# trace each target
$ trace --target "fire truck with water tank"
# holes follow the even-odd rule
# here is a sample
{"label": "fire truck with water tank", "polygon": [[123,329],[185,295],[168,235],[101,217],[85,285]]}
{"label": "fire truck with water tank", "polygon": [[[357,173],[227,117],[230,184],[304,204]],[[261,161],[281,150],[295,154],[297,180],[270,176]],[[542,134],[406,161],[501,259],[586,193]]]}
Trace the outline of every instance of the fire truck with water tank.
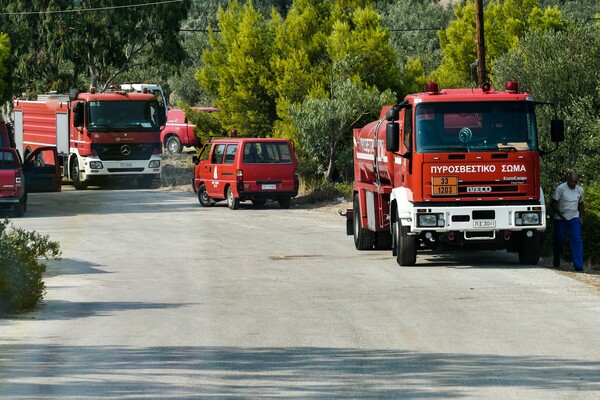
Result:
{"label": "fire truck with water tank", "polygon": [[135,178],[140,187],[150,187],[156,179],[160,178],[162,166],[160,132],[166,121],[165,109],[159,105],[155,96],[149,93],[131,93],[120,90],[97,93],[93,87],[89,92],[83,93],[73,88],[68,96],[59,94],[40,95],[36,101],[15,99],[13,103],[13,113],[16,146],[25,158],[35,149],[45,146],[55,146],[61,159],[62,176],[71,179],[76,189],[85,189],[90,184],[97,184],[110,177]]}
{"label": "fire truck with water tank", "polygon": [[[494,91],[488,83],[479,88],[438,90],[437,84],[430,82],[425,93],[409,94],[399,105],[382,107],[380,119],[353,131],[354,159],[353,209],[347,210],[347,234],[353,235],[356,249],[391,249],[399,265],[414,265],[419,249],[503,249],[517,253],[521,264],[537,264],[546,220],[544,197],[540,182],[539,146],[535,114],[536,103],[530,94],[519,92],[517,82],[507,82],[505,91]],[[561,142],[564,138],[563,120],[551,120],[552,142]]]}

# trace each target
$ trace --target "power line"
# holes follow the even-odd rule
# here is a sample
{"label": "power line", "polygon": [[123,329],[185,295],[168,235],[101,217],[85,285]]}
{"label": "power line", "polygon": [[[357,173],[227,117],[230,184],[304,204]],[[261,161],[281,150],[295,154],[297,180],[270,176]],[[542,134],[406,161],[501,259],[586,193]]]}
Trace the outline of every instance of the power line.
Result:
{"label": "power line", "polygon": [[12,12],[4,12],[0,13],[0,15],[21,15],[44,14],[49,14],[72,13],[81,12],[98,11],[115,9],[130,8],[134,8],[151,6],[181,2],[184,0],[164,0],[150,3],[142,3],[126,5],[114,6],[99,7],[93,8],[83,8],[63,10],[52,10],[34,11]]}

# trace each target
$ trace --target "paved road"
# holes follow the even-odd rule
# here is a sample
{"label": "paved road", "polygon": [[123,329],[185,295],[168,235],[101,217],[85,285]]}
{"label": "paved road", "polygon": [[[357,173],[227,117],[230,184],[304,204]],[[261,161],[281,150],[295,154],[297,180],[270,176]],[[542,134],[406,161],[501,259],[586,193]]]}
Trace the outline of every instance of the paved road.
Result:
{"label": "paved road", "polygon": [[43,233],[61,244],[63,260],[48,262],[45,303],[35,312],[0,321],[0,398],[5,399],[520,399],[600,399],[600,292],[552,270],[519,266],[514,255],[490,252],[445,255],[421,254],[415,267],[398,267],[389,251],[358,252],[345,234],[345,220],[335,214],[299,209],[281,210],[275,205],[261,209],[244,206],[233,212],[223,205],[202,209],[193,194],[146,190],[67,190],[57,194],[32,194],[25,218],[15,220],[16,225]]}

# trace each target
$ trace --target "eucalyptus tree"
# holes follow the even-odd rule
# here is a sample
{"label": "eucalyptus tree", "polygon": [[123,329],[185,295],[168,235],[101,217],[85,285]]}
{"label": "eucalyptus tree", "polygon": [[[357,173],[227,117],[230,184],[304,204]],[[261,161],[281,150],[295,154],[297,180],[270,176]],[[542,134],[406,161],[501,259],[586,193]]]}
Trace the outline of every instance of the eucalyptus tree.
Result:
{"label": "eucalyptus tree", "polygon": [[57,0],[49,1],[35,0],[31,1],[1,1],[0,6],[4,11],[3,20],[13,43],[12,63],[15,91],[24,90],[36,91],[51,90],[63,90],[86,81],[92,86],[107,88],[121,74],[131,69],[155,66],[157,71],[159,67],[179,62],[185,54],[180,45],[178,35],[181,21],[186,18],[190,0],[164,0],[147,4],[141,3],[137,0],[122,0],[118,5],[112,0],[85,1]]}

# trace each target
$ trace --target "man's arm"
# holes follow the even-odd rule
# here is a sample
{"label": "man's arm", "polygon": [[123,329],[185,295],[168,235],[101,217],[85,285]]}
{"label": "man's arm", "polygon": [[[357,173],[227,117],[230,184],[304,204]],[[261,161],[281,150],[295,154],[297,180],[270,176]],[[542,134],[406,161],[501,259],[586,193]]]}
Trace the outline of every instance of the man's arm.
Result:
{"label": "man's arm", "polygon": [[[563,214],[561,213],[559,208],[558,201],[552,198],[551,205],[552,208],[559,217],[564,220],[565,219]],[[584,203],[580,203],[578,204],[582,204]]]}

